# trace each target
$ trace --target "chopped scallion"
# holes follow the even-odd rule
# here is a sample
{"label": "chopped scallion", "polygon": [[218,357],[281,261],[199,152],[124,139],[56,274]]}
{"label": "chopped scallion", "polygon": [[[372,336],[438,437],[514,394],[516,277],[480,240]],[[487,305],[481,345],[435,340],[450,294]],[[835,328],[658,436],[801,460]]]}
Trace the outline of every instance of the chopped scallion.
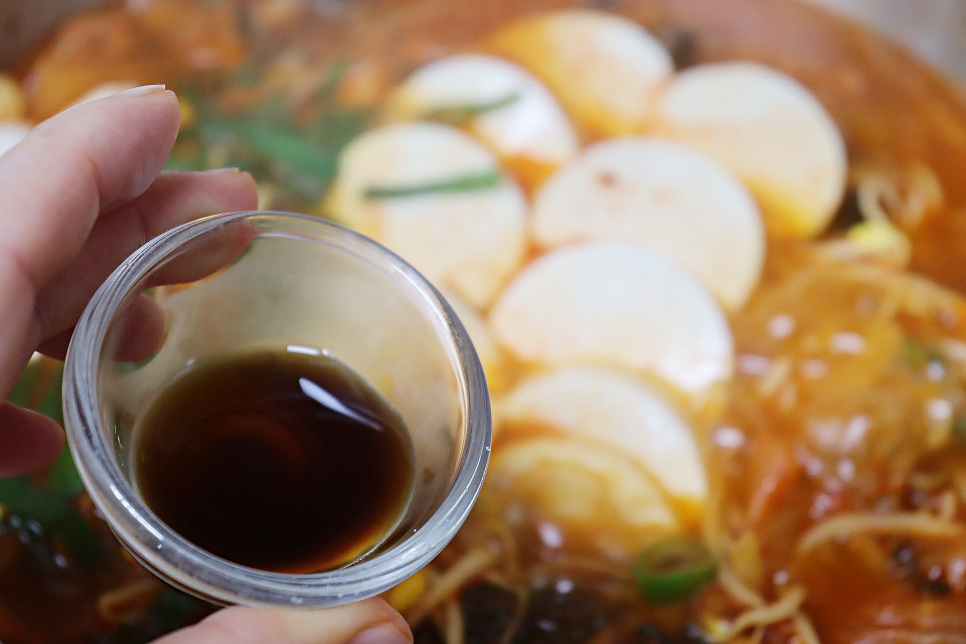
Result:
{"label": "chopped scallion", "polygon": [[365,190],[364,197],[369,200],[403,198],[427,194],[442,193],[467,192],[495,188],[502,182],[502,175],[498,170],[494,169],[483,172],[464,175],[450,179],[430,183],[405,186],[371,186]]}
{"label": "chopped scallion", "polygon": [[914,338],[906,338],[902,351],[902,360],[905,365],[910,368],[919,370],[924,369],[932,362],[944,363],[944,354],[936,347]]}
{"label": "chopped scallion", "polygon": [[966,444],[966,416],[961,414],[954,417],[952,427],[952,435],[963,444]]}
{"label": "chopped scallion", "polygon": [[326,100],[331,98],[336,92],[341,84],[350,65],[350,60],[344,57],[340,57],[331,63],[325,78],[316,92],[315,97],[316,100]]}
{"label": "chopped scallion", "polygon": [[437,121],[454,125],[460,125],[483,114],[491,112],[513,104],[521,98],[521,94],[518,90],[500,98],[489,102],[472,103],[444,106],[432,109],[425,113],[423,117],[427,120]]}
{"label": "chopped scallion", "polygon": [[640,594],[647,603],[656,606],[668,604],[686,599],[694,594],[715,576],[718,561],[702,541],[690,538],[675,537],[666,539],[653,544],[644,550],[634,566],[633,573]]}

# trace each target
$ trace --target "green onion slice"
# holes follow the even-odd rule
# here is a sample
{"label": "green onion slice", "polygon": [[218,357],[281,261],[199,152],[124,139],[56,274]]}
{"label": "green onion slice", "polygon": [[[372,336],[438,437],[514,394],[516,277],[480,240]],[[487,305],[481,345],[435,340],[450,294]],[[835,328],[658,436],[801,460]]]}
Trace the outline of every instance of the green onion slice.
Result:
{"label": "green onion slice", "polygon": [[952,435],[963,444],[966,444],[966,415],[959,414],[954,417],[952,428]]}
{"label": "green onion slice", "polygon": [[442,193],[465,192],[495,188],[503,182],[502,174],[496,168],[479,173],[474,173],[436,182],[405,186],[371,186],[364,191],[364,197],[369,200],[403,198],[427,194]]}
{"label": "green onion slice", "polygon": [[510,105],[521,99],[521,92],[515,91],[495,100],[487,102],[459,104],[455,105],[443,106],[429,110],[423,115],[423,119],[441,122],[453,125],[460,125],[481,115]]}
{"label": "green onion slice", "polygon": [[930,344],[914,338],[907,337],[903,346],[902,353],[902,361],[907,367],[918,370],[926,368],[930,362],[937,362],[941,363],[945,362],[944,355],[941,350]]}
{"label": "green onion slice", "polygon": [[657,606],[673,603],[686,599],[693,595],[716,575],[717,563],[716,558],[702,541],[691,538],[674,537],[659,541],[646,548],[635,563],[633,574],[641,596],[649,604]]}

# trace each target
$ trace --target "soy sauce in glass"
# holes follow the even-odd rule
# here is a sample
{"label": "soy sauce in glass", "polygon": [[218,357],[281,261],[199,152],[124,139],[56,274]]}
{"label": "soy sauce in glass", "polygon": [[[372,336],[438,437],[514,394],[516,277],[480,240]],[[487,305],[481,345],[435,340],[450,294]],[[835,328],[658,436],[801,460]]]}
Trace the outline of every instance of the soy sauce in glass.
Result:
{"label": "soy sauce in glass", "polygon": [[402,417],[383,396],[343,363],[320,353],[283,350],[254,352],[207,359],[187,368],[152,404],[135,430],[134,476],[143,500],[158,517],[186,539],[217,556],[248,567],[283,573],[311,573],[343,567],[372,551],[397,524],[411,495],[414,465],[413,449]]}

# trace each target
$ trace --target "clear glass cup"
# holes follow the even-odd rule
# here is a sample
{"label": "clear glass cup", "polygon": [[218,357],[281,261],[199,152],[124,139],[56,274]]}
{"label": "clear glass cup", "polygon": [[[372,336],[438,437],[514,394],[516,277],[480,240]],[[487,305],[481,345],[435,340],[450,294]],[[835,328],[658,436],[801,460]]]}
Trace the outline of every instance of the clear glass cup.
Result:
{"label": "clear glass cup", "polygon": [[[491,434],[489,400],[482,368],[466,331],[443,297],[407,263],[370,239],[317,218],[278,212],[250,212],[216,216],[190,223],[151,240],[126,260],[98,290],[76,326],[65,366],[64,403],[68,439],[86,488],[117,536],[134,557],[168,583],[215,603],[321,608],[353,602],[385,591],[423,567],[451,540],[468,515],[479,492],[488,460]],[[414,491],[400,523],[370,555],[339,570],[309,574],[272,573],[237,565],[206,552],[171,530],[150,511],[138,494],[131,465],[132,434],[140,416],[180,371],[204,356],[262,348],[329,352],[361,375],[394,405],[405,421],[416,453]],[[272,508],[253,508],[253,520],[270,513]],[[283,527],[285,517],[271,517]]]}

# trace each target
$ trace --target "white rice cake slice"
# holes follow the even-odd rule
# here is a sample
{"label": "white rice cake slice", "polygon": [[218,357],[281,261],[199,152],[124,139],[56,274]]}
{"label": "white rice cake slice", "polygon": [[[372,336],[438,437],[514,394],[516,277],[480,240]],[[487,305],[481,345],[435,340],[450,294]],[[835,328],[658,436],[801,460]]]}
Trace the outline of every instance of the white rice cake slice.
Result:
{"label": "white rice cake slice", "polygon": [[414,122],[386,126],[368,131],[350,144],[341,154],[339,172],[327,207],[335,218],[382,243],[408,261],[436,285],[447,288],[475,308],[485,308],[520,265],[526,246],[525,217],[527,206],[523,193],[513,179],[502,173],[498,185],[469,190],[431,191],[416,195],[392,198],[366,198],[370,188],[408,188],[438,184],[500,170],[498,160],[485,146],[456,128],[434,123]]}
{"label": "white rice cake slice", "polygon": [[[386,116],[391,120],[418,120],[437,114],[466,118],[466,122],[460,124],[500,155],[511,170],[527,183],[534,183],[574,157],[578,150],[577,138],[567,117],[555,98],[538,80],[518,65],[496,57],[476,54],[465,54],[439,60],[417,70],[390,96]],[[541,176],[526,181],[536,170]]]}
{"label": "white rice cake slice", "polygon": [[547,249],[579,241],[622,241],[654,248],[678,263],[705,284],[729,312],[741,309],[758,281],[765,253],[764,231],[756,201],[740,181],[711,158],[675,142],[654,138],[626,138],[604,141],[591,147],[547,181],[534,198],[533,227],[536,243]]}
{"label": "white rice cake slice", "polygon": [[791,77],[763,65],[747,62],[730,62],[696,66],[682,71],[669,86],[659,105],[659,132],[699,149],[712,156],[736,174],[755,194],[762,209],[769,234],[782,237],[808,238],[822,231],[832,218],[844,194],[847,175],[847,159],[844,141],[835,123],[827,111],[808,89]]}
{"label": "white rice cake slice", "polygon": [[497,341],[522,362],[546,366],[585,364],[614,367],[660,377],[686,395],[702,395],[731,376],[733,365],[733,341],[726,319],[710,293],[694,278],[659,252],[637,246],[612,243],[589,243],[560,248],[538,258],[517,275],[495,304],[488,321]]}
{"label": "white rice cake slice", "polygon": [[[494,486],[507,497],[519,499],[536,507],[544,517],[552,520],[565,528],[621,529],[673,531],[679,528],[678,520],[660,491],[643,470],[617,452],[592,442],[565,437],[537,437],[514,442],[495,450],[488,473],[487,485]],[[623,526],[600,522],[602,517],[617,518]]]}
{"label": "white rice cake slice", "polygon": [[657,393],[636,379],[606,369],[591,367],[570,367],[534,376],[524,381],[496,405],[496,414],[502,427],[533,426],[548,427],[568,434],[606,443],[642,464],[665,491],[680,501],[693,507],[703,506],[707,498],[708,484],[704,466],[692,431],[675,409]]}
{"label": "white rice cake slice", "polygon": [[488,44],[492,51],[521,63],[544,81],[572,116],[594,134],[608,136],[631,134],[641,132],[651,117],[659,94],[673,73],[673,62],[666,48],[639,25],[625,18],[608,13],[589,10],[561,10],[542,14],[503,27],[490,37]]}
{"label": "white rice cake slice", "polygon": [[464,326],[473,344],[485,373],[488,387],[491,391],[498,391],[502,388],[506,380],[502,358],[496,343],[484,320],[474,309],[454,295],[443,290],[443,295]]}

